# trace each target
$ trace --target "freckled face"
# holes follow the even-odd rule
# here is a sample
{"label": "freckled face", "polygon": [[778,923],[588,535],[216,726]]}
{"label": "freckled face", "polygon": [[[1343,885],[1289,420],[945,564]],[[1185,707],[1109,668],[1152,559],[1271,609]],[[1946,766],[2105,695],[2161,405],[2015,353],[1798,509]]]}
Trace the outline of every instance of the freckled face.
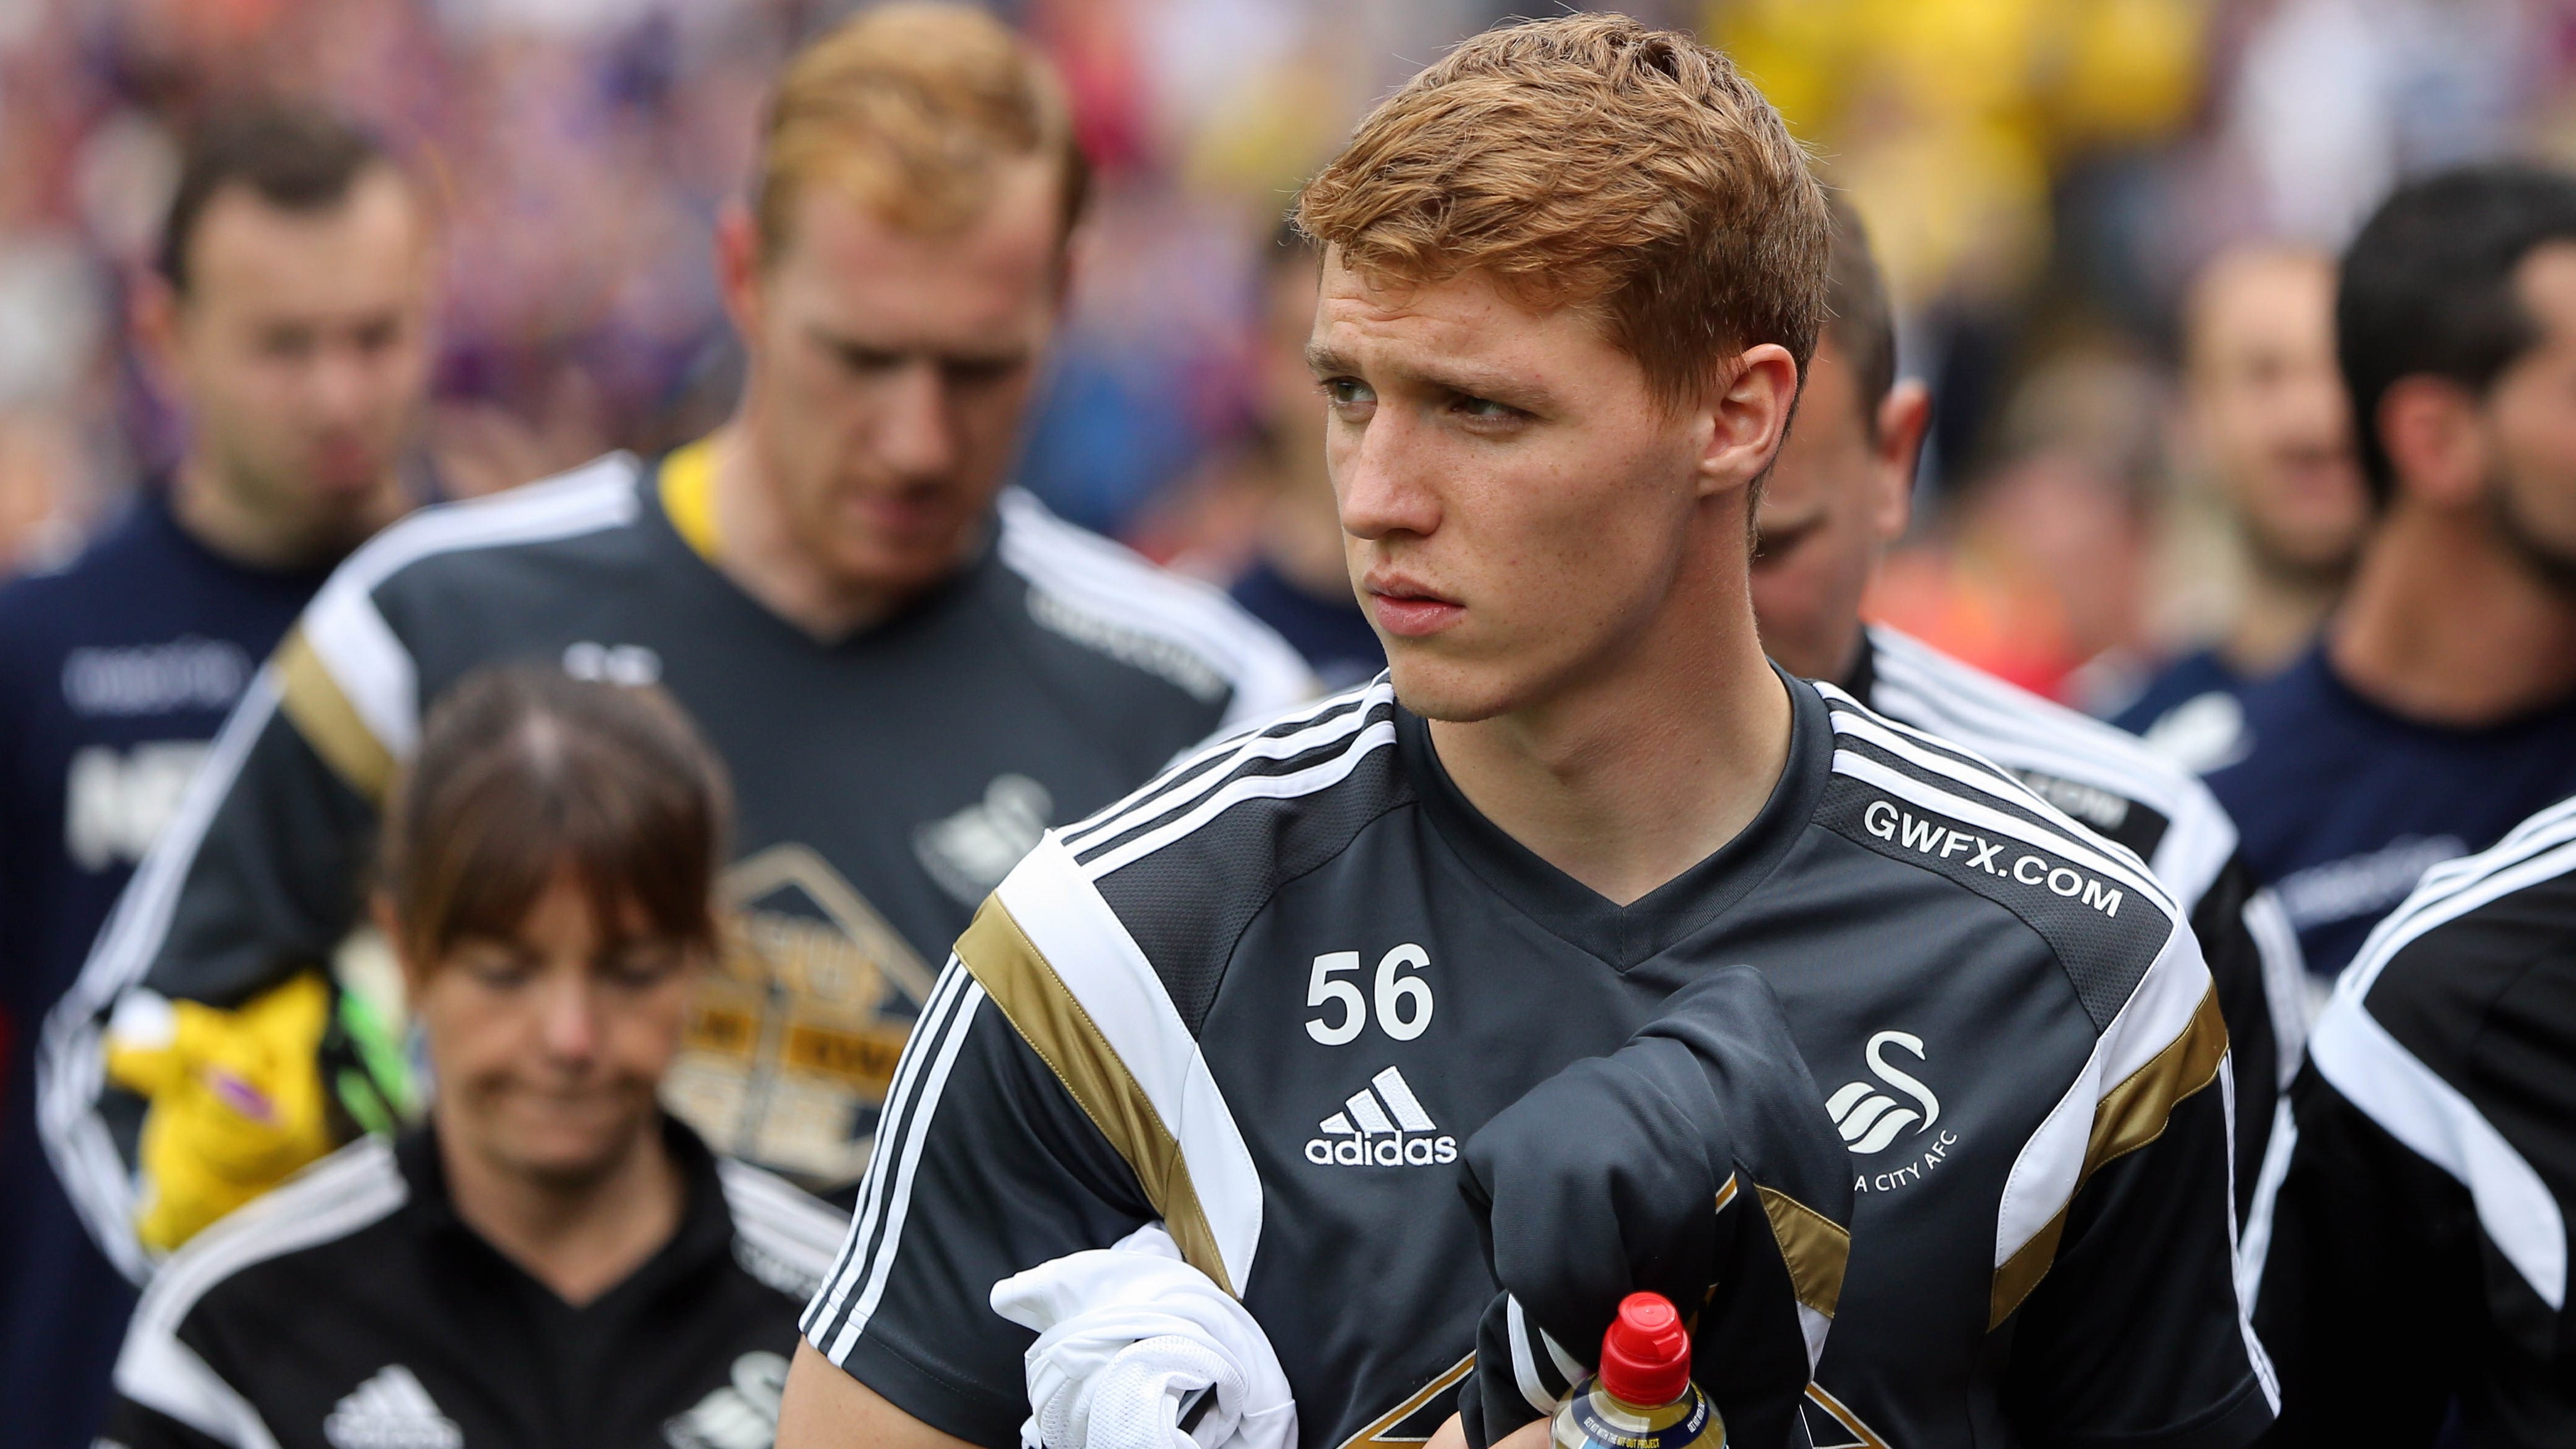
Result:
{"label": "freckled face", "polygon": [[1397,691],[1409,708],[1431,718],[1468,722],[1532,706],[1608,667],[1649,631],[1690,554],[1704,499],[1695,468],[1707,420],[1661,407],[1638,364],[1582,309],[1529,310],[1477,274],[1415,287],[1378,283],[1333,258],[1327,260],[1309,355],[1327,404],[1326,447],[1354,581],[1388,652]]}

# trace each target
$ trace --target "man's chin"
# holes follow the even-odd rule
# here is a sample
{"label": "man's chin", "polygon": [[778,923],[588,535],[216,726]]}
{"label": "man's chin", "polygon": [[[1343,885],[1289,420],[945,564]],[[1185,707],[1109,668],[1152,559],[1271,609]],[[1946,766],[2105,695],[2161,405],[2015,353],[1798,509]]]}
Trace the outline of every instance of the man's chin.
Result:
{"label": "man's chin", "polygon": [[611,1178],[626,1161],[633,1147],[632,1142],[622,1137],[612,1142],[596,1142],[531,1144],[526,1150],[509,1154],[511,1168],[526,1181],[546,1191],[568,1194],[586,1192]]}
{"label": "man's chin", "polygon": [[1424,719],[1456,724],[1475,723],[1509,712],[1519,701],[1524,681],[1506,666],[1493,662],[1469,662],[1433,657],[1400,644],[1390,651],[1390,678],[1398,703]]}

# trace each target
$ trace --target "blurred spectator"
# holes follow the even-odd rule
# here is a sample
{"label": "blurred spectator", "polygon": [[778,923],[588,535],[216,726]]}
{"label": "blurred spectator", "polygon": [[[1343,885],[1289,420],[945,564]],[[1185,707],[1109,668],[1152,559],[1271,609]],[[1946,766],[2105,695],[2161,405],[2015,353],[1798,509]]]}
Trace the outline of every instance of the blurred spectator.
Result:
{"label": "blurred spectator", "polygon": [[824,1274],[841,1233],[840,1216],[758,1169],[718,1158],[656,1099],[684,1037],[691,991],[720,949],[715,887],[728,808],[720,768],[668,698],[525,666],[469,676],[433,712],[387,825],[377,916],[396,953],[436,1086],[427,1124],[394,1140],[366,1136],[177,1254],[142,1299],[118,1363],[111,1440],[137,1449],[266,1444],[539,1446],[566,1442],[766,1445],[795,1337],[796,1309]]}
{"label": "blurred spectator", "polygon": [[2340,368],[2359,420],[2359,451],[2377,513],[2349,587],[2316,648],[2243,696],[2243,732],[2208,781],[2241,827],[2248,861],[2278,891],[2320,990],[2430,865],[2492,845],[2515,822],[2576,790],[2576,439],[2566,398],[2576,395],[2576,178],[2526,166],[2453,170],[2403,188],[2369,221],[2343,261],[2336,311]]}
{"label": "blurred spectator", "polygon": [[1344,554],[1344,539],[1325,455],[1320,395],[1304,356],[1319,292],[1319,257],[1302,235],[1283,229],[1267,256],[1257,369],[1259,414],[1246,482],[1260,500],[1252,561],[1230,588],[1236,601],[1296,647],[1327,689],[1342,689],[1371,678],[1385,667],[1384,648],[1357,601]]}
{"label": "blurred spectator", "polygon": [[2348,578],[2368,520],[2369,503],[2353,456],[2349,407],[2333,355],[2334,262],[2313,250],[2273,247],[2232,250],[2208,266],[2193,288],[2184,313],[2184,389],[2191,438],[2228,508],[2242,560],[2242,590],[2219,638],[2169,664],[2116,720],[2190,768],[2205,771],[2225,762],[2206,753],[2212,742],[2233,739],[2241,713],[2235,697],[2247,682],[2269,677],[2305,650]]}
{"label": "blurred spectator", "polygon": [[[193,140],[153,273],[135,287],[135,324],[157,378],[187,421],[187,449],[173,472],[140,488],[120,517],[64,568],[0,585],[0,1002],[24,1042],[73,980],[113,901],[174,812],[227,711],[333,564],[415,497],[402,471],[417,431],[429,373],[432,239],[423,198],[373,144],[337,120],[303,110],[261,110],[217,119]],[[104,1403],[105,1377],[131,1291],[90,1245],[38,1147],[33,1050],[10,1052],[0,1125],[0,1259],[0,1401],[27,1442],[84,1443]]]}
{"label": "blurred spectator", "polygon": [[2147,542],[2144,495],[2162,468],[2161,448],[2168,402],[2163,377],[2124,348],[2099,344],[2065,353],[2026,376],[1998,425],[1997,461],[1970,479],[1921,537],[1892,554],[1866,602],[1866,612],[2016,686],[2081,707],[2117,683],[2140,641]]}

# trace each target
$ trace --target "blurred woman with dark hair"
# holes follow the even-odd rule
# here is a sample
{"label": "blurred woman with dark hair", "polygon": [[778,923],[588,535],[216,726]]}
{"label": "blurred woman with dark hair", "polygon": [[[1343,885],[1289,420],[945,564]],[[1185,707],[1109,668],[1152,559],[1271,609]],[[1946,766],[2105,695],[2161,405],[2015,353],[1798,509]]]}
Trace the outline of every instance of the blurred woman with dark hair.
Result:
{"label": "blurred woman with dark hair", "polygon": [[518,1444],[767,1446],[799,1308],[821,1278],[841,1234],[840,1217],[767,1173],[718,1158],[656,1101],[660,1082],[685,1036],[690,985],[720,946],[713,890],[730,805],[721,768],[667,697],[522,666],[469,676],[437,707],[386,823],[376,915],[399,960],[433,1084],[427,1124],[394,1140],[365,1137],[190,1242],[158,1275],[137,1313],[118,1367],[113,1438],[125,1444],[433,1449]]}

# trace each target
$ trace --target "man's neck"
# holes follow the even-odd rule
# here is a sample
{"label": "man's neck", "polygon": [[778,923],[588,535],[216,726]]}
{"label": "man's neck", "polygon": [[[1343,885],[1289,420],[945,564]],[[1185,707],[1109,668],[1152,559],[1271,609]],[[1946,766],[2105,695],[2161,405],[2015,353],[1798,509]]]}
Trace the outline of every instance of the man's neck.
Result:
{"label": "man's neck", "polygon": [[569,1304],[582,1307],[630,1276],[666,1244],[676,1232],[685,1206],[686,1188],[656,1125],[648,1125],[614,1168],[577,1187],[539,1181],[496,1164],[467,1147],[458,1133],[442,1128],[437,1138],[451,1200],[460,1218],[482,1238]]}
{"label": "man's neck", "polygon": [[1623,663],[1543,704],[1475,723],[1431,722],[1431,735],[1444,767],[1463,794],[1496,826],[1566,874],[1618,905],[1631,904],[1725,846],[1761,813],[1787,761],[1793,708],[1785,689],[1759,649],[1739,573],[1733,580],[1734,608],[1672,609],[1659,637],[1637,640]]}
{"label": "man's neck", "polygon": [[2342,571],[2306,571],[2265,565],[2258,560],[2249,574],[2245,594],[2217,651],[2231,670],[2242,677],[2265,677],[2286,666],[2310,643],[2342,595],[2350,576]]}
{"label": "man's neck", "polygon": [[2543,579],[2498,537],[2490,520],[2467,511],[2438,513],[2400,504],[2372,538],[2343,604],[2328,627],[2328,658],[2338,676],[2356,692],[2402,717],[2440,726],[2471,728],[2503,722],[2576,694],[2576,599]]}
{"label": "man's neck", "polygon": [[833,570],[799,534],[757,443],[758,430],[746,425],[744,413],[711,434],[715,566],[757,603],[820,642],[834,643],[888,616],[899,603],[880,589],[862,586]]}
{"label": "man's neck", "polygon": [[249,489],[234,484],[214,461],[194,452],[183,459],[173,474],[170,500],[173,517],[183,532],[218,557],[247,568],[277,571],[318,569],[335,563],[367,537],[399,516],[410,501],[398,473],[390,472],[374,487],[363,506],[347,514],[313,510],[301,516],[256,505]]}

